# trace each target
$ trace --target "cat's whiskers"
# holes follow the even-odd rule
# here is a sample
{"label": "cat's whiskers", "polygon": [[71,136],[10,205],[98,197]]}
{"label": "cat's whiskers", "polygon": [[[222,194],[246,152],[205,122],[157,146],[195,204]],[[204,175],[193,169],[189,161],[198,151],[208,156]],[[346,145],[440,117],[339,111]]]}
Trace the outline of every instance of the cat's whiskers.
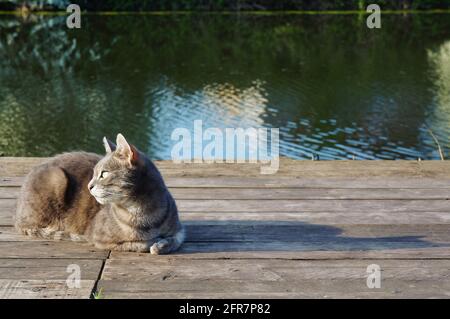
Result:
{"label": "cat's whiskers", "polygon": [[125,198],[132,197],[128,195],[123,193],[113,192],[108,191],[104,190],[102,191],[102,195],[107,195],[116,197]]}

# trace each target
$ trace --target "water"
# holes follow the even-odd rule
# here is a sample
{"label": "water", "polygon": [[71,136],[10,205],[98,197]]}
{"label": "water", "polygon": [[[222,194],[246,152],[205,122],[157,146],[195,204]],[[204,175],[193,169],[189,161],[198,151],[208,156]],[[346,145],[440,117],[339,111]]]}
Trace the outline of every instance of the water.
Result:
{"label": "water", "polygon": [[103,152],[101,140],[104,135],[113,138],[119,131],[154,159],[169,159],[171,149],[175,142],[170,139],[171,132],[178,127],[192,128],[194,120],[202,119],[204,127],[280,127],[280,155],[298,159],[310,159],[313,153],[323,159],[439,159],[439,154],[429,129],[437,136],[446,157],[450,150],[450,14],[383,15],[381,30],[367,30],[364,17],[356,15],[203,15],[149,15],[83,16],[81,30],[67,30],[64,16],[33,16],[26,19],[7,15],[0,16],[0,154],[4,156],[48,156],[62,151],[81,150]]}

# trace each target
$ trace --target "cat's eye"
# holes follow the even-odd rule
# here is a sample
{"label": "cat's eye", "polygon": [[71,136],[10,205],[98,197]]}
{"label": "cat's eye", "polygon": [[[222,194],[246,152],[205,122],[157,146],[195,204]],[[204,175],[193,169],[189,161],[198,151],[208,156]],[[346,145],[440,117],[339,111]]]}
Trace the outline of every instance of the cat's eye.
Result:
{"label": "cat's eye", "polygon": [[102,179],[107,177],[109,173],[110,172],[105,171],[101,171],[100,176],[99,174],[99,179]]}

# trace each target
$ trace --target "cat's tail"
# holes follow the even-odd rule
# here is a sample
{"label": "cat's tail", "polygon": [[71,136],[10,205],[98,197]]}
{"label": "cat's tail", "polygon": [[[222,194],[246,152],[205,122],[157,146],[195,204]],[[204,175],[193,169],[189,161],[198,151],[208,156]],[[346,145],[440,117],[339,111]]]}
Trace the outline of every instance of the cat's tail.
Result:
{"label": "cat's tail", "polygon": [[165,254],[167,254],[175,251],[179,249],[185,239],[185,231],[184,227],[181,227],[179,231],[173,236],[167,237],[161,239],[155,243],[150,247],[150,253],[154,255]]}

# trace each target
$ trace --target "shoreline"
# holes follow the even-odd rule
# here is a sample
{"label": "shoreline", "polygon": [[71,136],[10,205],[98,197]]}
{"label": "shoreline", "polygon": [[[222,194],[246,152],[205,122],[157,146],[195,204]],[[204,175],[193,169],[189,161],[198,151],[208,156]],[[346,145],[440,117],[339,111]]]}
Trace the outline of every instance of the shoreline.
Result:
{"label": "shoreline", "polygon": [[[237,11],[198,11],[193,10],[189,11],[82,11],[81,14],[88,15],[158,15],[263,15],[267,16],[280,15],[368,15],[372,13],[363,10],[326,10],[322,11],[304,10],[269,11],[263,10]],[[397,15],[420,14],[450,14],[450,9],[432,9],[430,10],[382,10],[382,14]],[[0,15],[19,15],[23,14],[46,15],[65,15],[68,13],[64,10],[40,11],[26,11],[24,12],[19,9],[10,11],[0,10]]]}

